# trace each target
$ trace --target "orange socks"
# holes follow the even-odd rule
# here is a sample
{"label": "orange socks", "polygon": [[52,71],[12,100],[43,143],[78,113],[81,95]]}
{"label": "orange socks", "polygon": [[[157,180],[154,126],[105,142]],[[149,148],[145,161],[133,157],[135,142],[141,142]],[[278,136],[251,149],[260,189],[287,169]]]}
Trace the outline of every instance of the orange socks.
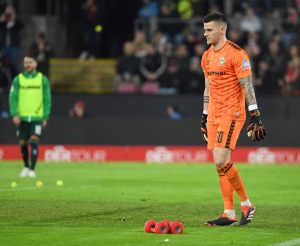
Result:
{"label": "orange socks", "polygon": [[228,180],[228,179],[225,175],[225,174],[220,175],[219,173],[219,180],[221,192],[223,198],[224,206],[224,211],[225,209],[229,210],[233,210],[234,208],[234,190],[231,184]]}
{"label": "orange socks", "polygon": [[[218,174],[219,172],[221,190],[224,201],[224,206],[231,206],[233,209],[233,193],[232,189],[236,191],[240,199],[240,201],[244,201],[248,199],[248,197],[241,177],[237,169],[230,160],[229,162],[224,165],[220,168],[217,168]],[[229,184],[232,186],[231,189],[227,187],[230,185]],[[227,181],[224,181],[226,177]],[[229,199],[229,197],[232,197],[232,198]],[[231,205],[231,201],[232,201],[232,205]]]}

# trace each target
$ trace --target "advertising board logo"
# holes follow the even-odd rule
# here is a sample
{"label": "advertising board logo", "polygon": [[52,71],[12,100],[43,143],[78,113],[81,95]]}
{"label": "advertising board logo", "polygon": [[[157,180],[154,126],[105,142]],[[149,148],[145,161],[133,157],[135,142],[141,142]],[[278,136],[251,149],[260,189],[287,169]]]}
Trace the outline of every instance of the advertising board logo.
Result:
{"label": "advertising board logo", "polygon": [[45,161],[68,161],[66,162],[73,161],[102,161],[100,162],[106,161],[107,157],[107,153],[105,150],[99,149],[89,149],[88,147],[84,148],[66,148],[63,146],[55,146],[51,149],[46,149],[44,157]]}
{"label": "advertising board logo", "polygon": [[153,149],[155,150],[149,150],[146,152],[145,161],[148,163],[161,163],[182,162],[207,162],[209,158],[209,153],[205,150],[200,150],[194,151],[183,148],[181,149],[174,149],[176,150],[165,148],[167,147],[159,146],[155,148]]}
{"label": "advertising board logo", "polygon": [[48,149],[45,151],[45,155],[44,157],[45,161],[71,161],[71,151],[67,150],[64,146],[54,146],[53,149]]}
{"label": "advertising board logo", "polygon": [[258,149],[254,151],[250,151],[248,155],[248,162],[251,163],[267,164],[284,163],[299,163],[300,161],[300,154],[298,151],[294,151],[291,149],[282,150],[280,149],[271,149],[263,147],[264,148],[258,148]]}

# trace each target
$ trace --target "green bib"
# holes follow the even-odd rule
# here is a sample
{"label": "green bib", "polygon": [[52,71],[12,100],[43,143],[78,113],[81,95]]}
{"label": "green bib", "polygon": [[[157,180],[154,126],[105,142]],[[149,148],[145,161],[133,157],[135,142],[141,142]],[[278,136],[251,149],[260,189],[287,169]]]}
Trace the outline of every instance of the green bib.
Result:
{"label": "green bib", "polygon": [[30,78],[26,78],[23,74],[19,74],[19,99],[18,103],[19,113],[21,117],[43,117],[44,112],[43,111],[43,75],[40,73],[36,73],[38,74],[34,77]]}

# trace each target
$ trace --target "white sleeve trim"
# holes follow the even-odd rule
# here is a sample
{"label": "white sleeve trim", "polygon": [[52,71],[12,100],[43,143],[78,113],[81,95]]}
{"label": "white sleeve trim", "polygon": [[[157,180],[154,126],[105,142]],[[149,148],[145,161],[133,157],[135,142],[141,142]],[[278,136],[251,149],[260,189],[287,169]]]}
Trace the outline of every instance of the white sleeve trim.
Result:
{"label": "white sleeve trim", "polygon": [[254,105],[249,105],[248,108],[249,112],[250,111],[258,109],[258,108],[257,104],[252,104]]}

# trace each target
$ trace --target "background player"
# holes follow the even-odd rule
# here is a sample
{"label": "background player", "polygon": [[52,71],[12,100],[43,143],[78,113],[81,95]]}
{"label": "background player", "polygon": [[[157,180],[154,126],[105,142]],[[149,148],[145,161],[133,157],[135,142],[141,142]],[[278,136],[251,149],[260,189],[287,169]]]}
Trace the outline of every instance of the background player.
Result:
{"label": "background player", "polygon": [[[46,126],[49,118],[51,107],[51,96],[48,78],[40,72],[36,71],[37,63],[33,56],[25,56],[24,61],[24,65],[25,71],[17,75],[13,80],[9,96],[10,113],[13,121],[17,128],[17,134],[19,141],[22,156],[24,163],[24,167],[20,175],[22,177],[36,177],[35,168],[38,155],[38,147],[40,138],[42,134],[42,128]],[[29,154],[28,145],[31,145],[31,154],[29,159]]]}
{"label": "background player", "polygon": [[245,105],[245,99],[247,103],[250,117],[250,122],[247,129],[248,136],[254,141],[259,141],[266,135],[264,126],[261,122],[252,81],[252,73],[249,58],[246,52],[237,45],[226,39],[227,22],[225,16],[219,13],[213,13],[204,17],[204,35],[207,40],[207,44],[211,45],[203,55],[201,63],[205,76],[204,106],[203,111],[201,127],[202,136],[208,143],[208,149],[213,150],[213,155],[219,177],[219,181],[224,203],[224,212],[218,219],[207,221],[206,224],[211,225],[223,226],[237,224],[237,221],[234,206],[234,191],[236,191],[241,202],[242,216],[240,222],[242,226],[252,221],[255,212],[255,208],[250,201],[241,177],[237,169],[231,160],[231,151],[235,149],[236,143],[246,118]]}

